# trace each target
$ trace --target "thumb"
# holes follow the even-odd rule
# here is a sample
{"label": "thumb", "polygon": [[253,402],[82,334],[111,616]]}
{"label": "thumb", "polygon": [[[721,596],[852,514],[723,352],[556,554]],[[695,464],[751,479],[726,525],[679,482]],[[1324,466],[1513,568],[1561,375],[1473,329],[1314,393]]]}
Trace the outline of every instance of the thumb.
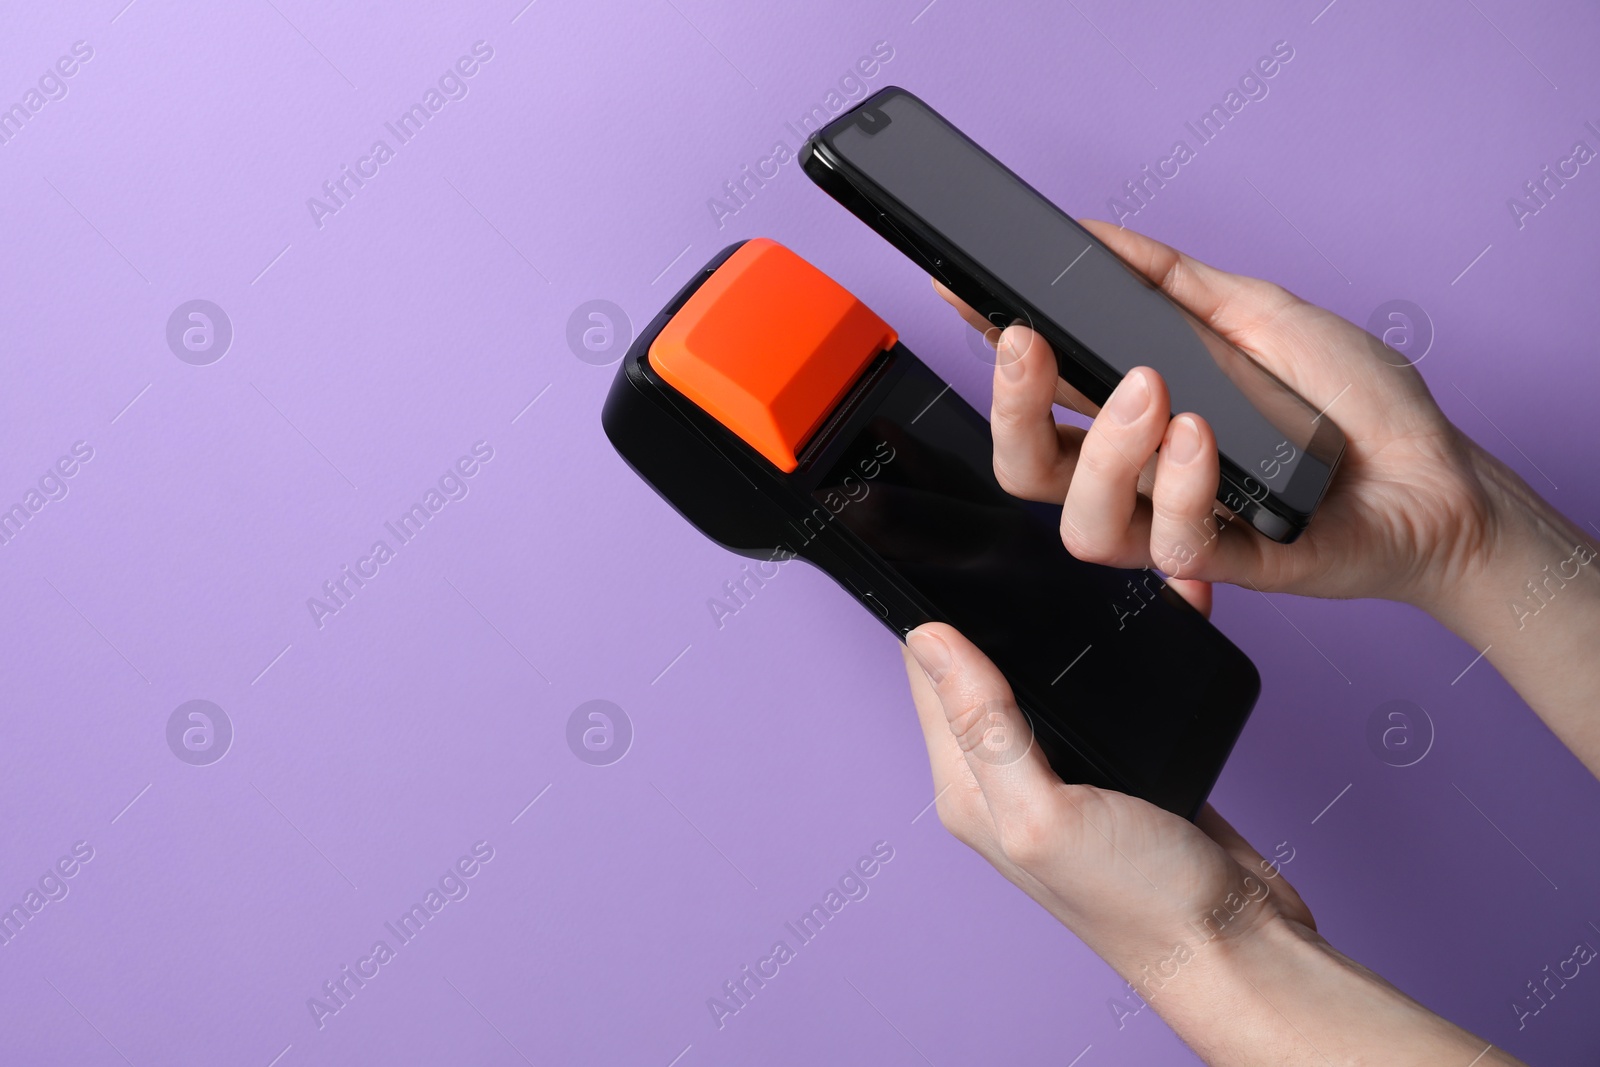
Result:
{"label": "thumb", "polygon": [[997,829],[1009,819],[1023,819],[1060,782],[1036,741],[1030,722],[1017,705],[1012,690],[998,669],[979,649],[946,623],[927,623],[907,635],[906,645],[929,679],[943,709],[945,720],[988,804]]}

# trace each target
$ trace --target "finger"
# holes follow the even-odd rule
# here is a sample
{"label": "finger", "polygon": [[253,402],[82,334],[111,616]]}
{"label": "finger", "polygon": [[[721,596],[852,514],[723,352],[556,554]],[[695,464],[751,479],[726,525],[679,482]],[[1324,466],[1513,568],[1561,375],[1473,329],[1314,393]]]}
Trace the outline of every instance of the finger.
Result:
{"label": "finger", "polygon": [[1206,574],[1220,541],[1215,535],[1220,525],[1215,498],[1220,477],[1217,443],[1208,422],[1195,414],[1184,413],[1169,422],[1158,457],[1151,497],[1152,507],[1150,554],[1154,565],[1173,577],[1187,577]]}
{"label": "finger", "polygon": [[999,338],[999,328],[994,326],[951,290],[936,278],[930,278],[934,289],[944,300],[948,302],[969,325],[983,334],[992,348]]}
{"label": "finger", "polygon": [[1005,839],[1007,823],[1014,827],[1024,824],[1039,803],[1048,800],[1059,781],[1037,744],[1029,724],[1016,703],[1010,687],[993,663],[952,627],[942,623],[927,623],[908,634],[907,645],[937,695],[947,731],[965,755],[966,763],[983,794],[1000,837]]}
{"label": "finger", "polygon": [[980,842],[994,839],[994,824],[981,790],[967,765],[965,757],[948,725],[942,704],[931,681],[907,646],[902,647],[909,683],[928,754],[933,788],[933,802],[940,822],[963,840],[977,848]]}
{"label": "finger", "polygon": [[[1000,327],[995,326],[965,303],[962,299],[936,279],[930,279],[936,292],[956,309],[963,319],[983,336],[990,348],[997,348],[1002,332]],[[1074,387],[1057,378],[1053,403],[1092,418],[1099,408]]]}
{"label": "finger", "polygon": [[[1396,431],[1388,420],[1408,407],[1392,402],[1408,395],[1426,400],[1426,386],[1419,374],[1372,336],[1336,314],[1309,303],[1273,283],[1209,266],[1146,236],[1099,221],[1085,220],[1082,224],[1137,271],[1145,275],[1165,293],[1279,379],[1320,413],[1339,401],[1338,418],[1354,440],[1364,436],[1362,430]],[[1282,416],[1299,419],[1298,406],[1293,404]],[[1370,402],[1364,395],[1385,397],[1385,403]]]}
{"label": "finger", "polygon": [[1145,566],[1149,564],[1149,510],[1140,504],[1139,485],[1145,467],[1160,444],[1170,413],[1167,389],[1159,374],[1146,367],[1135,367],[1125,375],[1085,435],[1066,497],[1061,522],[1062,543],[1078,559],[1116,566]]}
{"label": "finger", "polygon": [[1248,337],[1257,341],[1286,310],[1304,302],[1282,287],[1260,279],[1226,272],[1195,259],[1145,235],[1098,220],[1081,220],[1083,226],[1127,263],[1213,329],[1236,342]]}
{"label": "finger", "polygon": [[1154,481],[1150,491],[1151,513],[1149,545],[1151,564],[1170,576],[1170,585],[1209,615],[1211,600],[1209,591],[1203,594],[1204,604],[1190,596],[1182,578],[1204,579],[1195,585],[1216,581],[1258,585],[1269,572],[1270,556],[1283,548],[1242,528],[1248,525],[1214,499],[1220,478],[1217,441],[1207,421],[1188,412],[1170,422],[1157,460]]}
{"label": "finger", "polygon": [[[1351,346],[1368,353],[1375,349],[1359,328],[1271,282],[1215,268],[1144,235],[1095,220],[1084,220],[1082,224],[1130,265],[1212,329],[1275,374],[1316,409],[1322,410],[1351,384]],[[1359,360],[1372,372],[1388,361],[1375,355],[1369,360]],[[1402,388],[1417,388],[1421,376],[1404,376]],[[1389,374],[1380,380],[1391,389],[1395,379]]]}
{"label": "finger", "polygon": [[903,647],[902,651],[914,704],[929,755],[930,767],[936,796],[942,795],[958,778],[954,771],[966,773],[964,756],[949,729],[941,703],[931,681],[908,648]]}
{"label": "finger", "polygon": [[1055,503],[1065,498],[1085,431],[1056,423],[1052,407],[1059,379],[1055,356],[1044,339],[1026,326],[1014,325],[1003,332],[997,354],[991,415],[996,479],[1007,492],[1025,499]]}

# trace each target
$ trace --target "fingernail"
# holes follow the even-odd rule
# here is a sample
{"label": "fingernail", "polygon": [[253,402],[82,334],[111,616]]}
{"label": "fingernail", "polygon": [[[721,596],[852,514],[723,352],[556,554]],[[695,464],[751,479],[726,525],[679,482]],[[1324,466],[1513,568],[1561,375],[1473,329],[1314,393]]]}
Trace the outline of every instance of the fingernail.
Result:
{"label": "fingernail", "polygon": [[919,631],[913,631],[907,638],[907,646],[931,680],[937,684],[949,670],[951,663],[950,653],[944,642],[934,635]]}
{"label": "fingernail", "polygon": [[997,350],[997,365],[1007,381],[1015,383],[1021,380],[1025,371],[1022,364],[1022,349],[1016,344],[1016,336],[1008,331],[1001,336]]}
{"label": "fingernail", "polygon": [[1200,454],[1201,440],[1197,424],[1194,419],[1187,415],[1180,415],[1172,424],[1167,449],[1169,457],[1172,461],[1180,465],[1190,463]]}
{"label": "fingernail", "polygon": [[1131,424],[1146,411],[1150,402],[1150,391],[1143,373],[1136,371],[1128,374],[1113,392],[1104,408],[1119,424],[1126,425]]}

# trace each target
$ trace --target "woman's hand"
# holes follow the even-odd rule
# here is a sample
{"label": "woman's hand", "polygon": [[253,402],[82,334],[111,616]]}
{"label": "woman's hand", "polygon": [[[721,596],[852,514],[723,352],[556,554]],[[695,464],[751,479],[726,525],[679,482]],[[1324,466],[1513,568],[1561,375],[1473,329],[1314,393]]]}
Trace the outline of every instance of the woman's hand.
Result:
{"label": "woman's hand", "polygon": [[[1012,326],[999,337],[992,417],[996,473],[1004,488],[1022,498],[1065,504],[1061,530],[1065,546],[1079,559],[1121,567],[1155,567],[1171,575],[1325,597],[1386,597],[1431,608],[1477,571],[1499,534],[1499,494],[1480,450],[1445,418],[1416,370],[1361,329],[1271,283],[1220,271],[1147,237],[1103,223],[1085,222],[1097,237],[1210,327],[1258,361],[1344,430],[1349,443],[1341,466],[1308,531],[1292,545],[1277,544],[1233,522],[1215,501],[1220,476],[1213,428],[1195,413],[1173,414],[1163,378],[1146,366],[1127,374],[1088,430],[1055,424],[1052,402],[1095,416],[1097,409],[1058,378],[1056,358],[1043,338],[1025,326]],[[998,332],[946,289],[934,284],[970,323],[994,341]]]}
{"label": "woman's hand", "polygon": [[1063,784],[1037,745],[1001,673],[979,650],[948,625],[933,622],[908,636],[908,675],[930,756],[939,817],[946,827],[1066,925],[1140,988],[1158,976],[1177,944],[1195,944],[1205,933],[1225,942],[1252,936],[1262,925],[1285,920],[1315,929],[1311,914],[1285,878],[1208,805],[1196,824],[1141,800],[1095,786]]}
{"label": "woman's hand", "polygon": [[1371,1063],[1504,1065],[1518,1062],[1422,1007],[1380,978],[1332,949],[1315,931],[1307,906],[1276,870],[1209,807],[1195,825],[1135,798],[1095,787],[1061,783],[1036,745],[1003,677],[982,653],[946,624],[929,623],[908,634],[907,670],[930,757],[939,816],[944,825],[1059,919],[1130,982],[1135,990],[1207,1063],[1253,1067]]}

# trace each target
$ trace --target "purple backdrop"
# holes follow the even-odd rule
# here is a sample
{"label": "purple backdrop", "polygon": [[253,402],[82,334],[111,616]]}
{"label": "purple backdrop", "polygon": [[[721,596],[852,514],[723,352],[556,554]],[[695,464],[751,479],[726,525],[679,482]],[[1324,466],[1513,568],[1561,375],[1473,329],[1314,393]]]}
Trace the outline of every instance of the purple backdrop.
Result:
{"label": "purple backdrop", "polygon": [[[0,1059],[21,1064],[640,1063],[1138,1064],[1193,1061],[1152,1012],[1116,1024],[1117,975],[940,828],[894,639],[820,574],[788,566],[719,629],[707,604],[742,566],[673,515],[611,452],[598,413],[629,326],[588,302],[612,301],[636,329],[717,248],[755,234],[783,240],[859,294],[981,409],[989,372],[918,272],[787,164],[740,203],[723,186],[800,142],[789,123],[865,89],[898,82],[923,95],[1073,213],[1107,217],[1117,196],[1281,41],[1293,57],[1144,204],[1129,223],[1226,267],[1275,279],[1361,323],[1392,300],[1445,410],[1580,522],[1600,516],[1592,439],[1600,169],[1584,164],[1540,205],[1522,186],[1600,139],[1600,17],[1592,6],[1503,0],[1140,2],[747,5],[713,0],[474,0],[450,5],[97,2],[8,7],[0,51],[0,172],[6,388],[0,394],[2,545],[0,905],[23,909],[0,929]],[[1326,603],[1221,590],[1216,620],[1261,666],[1264,697],[1212,799],[1261,850],[1278,851],[1333,942],[1449,1017],[1541,1065],[1595,1062],[1600,978],[1581,976],[1519,1031],[1512,1002],[1583,939],[1600,946],[1599,788],[1473,650],[1415,611],[1383,603]],[[707,1006],[855,863],[884,853],[867,888],[719,1029]],[[1369,741],[1398,700],[1407,732]],[[418,502],[430,517],[420,532],[390,530]],[[589,700],[612,701],[609,735],[583,711]]]}

